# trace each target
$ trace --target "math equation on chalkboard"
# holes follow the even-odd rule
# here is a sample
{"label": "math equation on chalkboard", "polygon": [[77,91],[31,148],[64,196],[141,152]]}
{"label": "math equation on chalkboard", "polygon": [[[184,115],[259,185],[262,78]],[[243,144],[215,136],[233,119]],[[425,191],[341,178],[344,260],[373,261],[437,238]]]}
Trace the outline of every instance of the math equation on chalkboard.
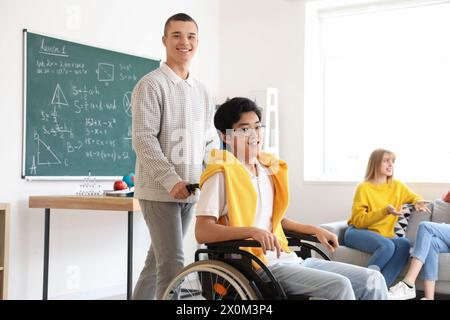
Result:
{"label": "math equation on chalkboard", "polygon": [[139,79],[159,66],[160,61],[55,38],[24,31],[24,136],[22,177],[26,178],[39,177],[53,177],[60,179],[86,176],[87,172],[99,177],[103,176],[108,177],[120,176],[134,170],[135,155],[132,149],[131,134],[131,119],[132,115],[131,98],[133,89]]}

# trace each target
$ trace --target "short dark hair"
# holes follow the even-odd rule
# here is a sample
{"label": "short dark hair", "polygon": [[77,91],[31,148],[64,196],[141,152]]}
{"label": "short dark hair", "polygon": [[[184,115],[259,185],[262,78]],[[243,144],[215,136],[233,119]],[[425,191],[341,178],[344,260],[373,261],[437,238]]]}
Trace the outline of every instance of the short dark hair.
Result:
{"label": "short dark hair", "polygon": [[239,121],[243,113],[251,112],[255,112],[261,122],[261,111],[254,101],[244,97],[236,97],[226,101],[217,110],[214,117],[214,124],[217,130],[218,130],[225,134],[227,129],[231,129],[233,125]]}
{"label": "short dark hair", "polygon": [[167,30],[170,23],[170,22],[175,21],[193,22],[195,25],[197,29],[197,33],[198,31],[198,26],[195,20],[190,16],[184,13],[177,13],[168,18],[165,24],[164,29],[164,33],[165,37],[167,34]]}

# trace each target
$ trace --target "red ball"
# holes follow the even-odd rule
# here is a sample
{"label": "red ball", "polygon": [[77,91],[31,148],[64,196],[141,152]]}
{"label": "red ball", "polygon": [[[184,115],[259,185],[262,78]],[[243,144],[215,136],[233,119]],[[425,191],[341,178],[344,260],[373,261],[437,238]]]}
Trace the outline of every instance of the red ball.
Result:
{"label": "red ball", "polygon": [[113,187],[115,191],[120,190],[124,190],[128,188],[128,186],[124,181],[120,180],[116,181],[115,180]]}

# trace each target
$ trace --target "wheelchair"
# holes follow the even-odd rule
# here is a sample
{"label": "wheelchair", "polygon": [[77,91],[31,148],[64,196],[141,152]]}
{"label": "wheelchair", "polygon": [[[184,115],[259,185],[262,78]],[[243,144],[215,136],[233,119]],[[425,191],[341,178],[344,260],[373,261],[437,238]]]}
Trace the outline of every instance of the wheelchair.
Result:
{"label": "wheelchair", "polygon": [[[240,249],[242,247],[260,247],[260,243],[255,240],[232,240],[205,244],[205,248],[198,249],[195,253],[195,261],[187,266],[170,282],[163,296],[163,300],[266,300],[299,299],[304,300],[310,298],[303,295],[287,295],[268,268],[259,258],[248,252]],[[304,259],[311,257],[313,251],[327,261],[332,259],[325,252],[310,242],[320,243],[315,236],[285,231],[289,247],[300,257]],[[259,266],[258,271],[254,266],[255,264]],[[207,258],[201,260],[200,256]]]}

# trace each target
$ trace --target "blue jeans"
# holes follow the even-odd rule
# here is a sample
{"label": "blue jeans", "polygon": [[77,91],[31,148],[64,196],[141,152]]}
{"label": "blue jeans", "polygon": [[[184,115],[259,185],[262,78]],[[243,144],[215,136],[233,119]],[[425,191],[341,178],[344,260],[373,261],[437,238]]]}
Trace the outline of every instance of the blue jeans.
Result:
{"label": "blue jeans", "polygon": [[438,259],[439,253],[450,253],[450,225],[424,221],[419,224],[419,225],[414,249],[412,255],[424,264],[421,271],[421,279],[424,280],[436,281],[438,278]]}
{"label": "blue jeans", "polygon": [[372,255],[368,263],[368,267],[372,268],[375,266],[384,276],[387,286],[390,287],[407,264],[409,257],[410,243],[408,239],[398,237],[388,238],[367,229],[359,229],[351,226],[346,230],[344,238],[345,245],[349,247],[354,248],[367,253],[371,253]]}
{"label": "blue jeans", "polygon": [[[366,268],[340,262],[330,261],[314,258],[308,258],[299,264],[293,263],[279,263],[268,267],[288,295],[306,295],[324,299],[335,300],[353,300],[357,299],[366,300],[388,300],[388,291],[383,277],[380,272]],[[265,273],[260,272],[262,278],[266,280],[270,280]]]}

